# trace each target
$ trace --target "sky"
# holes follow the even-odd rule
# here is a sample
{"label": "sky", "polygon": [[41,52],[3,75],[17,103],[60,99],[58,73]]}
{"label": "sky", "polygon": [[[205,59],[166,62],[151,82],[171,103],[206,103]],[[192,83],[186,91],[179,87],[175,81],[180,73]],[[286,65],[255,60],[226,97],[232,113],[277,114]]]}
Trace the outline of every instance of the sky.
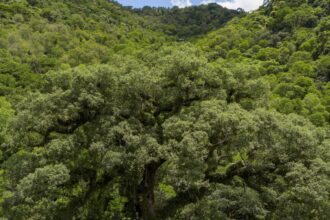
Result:
{"label": "sky", "polygon": [[185,7],[193,5],[212,3],[217,3],[225,7],[232,9],[242,8],[246,11],[250,11],[256,9],[263,4],[263,0],[116,0],[120,3],[126,6],[132,6],[137,8],[145,6],[150,6],[155,7],[159,6],[166,7],[178,6],[179,7]]}

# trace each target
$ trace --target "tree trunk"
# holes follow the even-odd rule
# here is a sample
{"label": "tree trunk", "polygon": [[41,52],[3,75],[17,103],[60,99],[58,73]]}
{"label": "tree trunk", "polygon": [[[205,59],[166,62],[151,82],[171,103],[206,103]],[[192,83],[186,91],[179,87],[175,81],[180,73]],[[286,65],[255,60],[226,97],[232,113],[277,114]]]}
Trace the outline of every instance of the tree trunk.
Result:
{"label": "tree trunk", "polygon": [[152,162],[146,165],[145,166],[144,172],[143,179],[140,185],[140,212],[141,210],[140,216],[141,216],[143,220],[153,220],[157,219],[156,217],[155,204],[154,191],[156,174],[159,167],[166,161],[162,160],[161,160],[157,162]]}

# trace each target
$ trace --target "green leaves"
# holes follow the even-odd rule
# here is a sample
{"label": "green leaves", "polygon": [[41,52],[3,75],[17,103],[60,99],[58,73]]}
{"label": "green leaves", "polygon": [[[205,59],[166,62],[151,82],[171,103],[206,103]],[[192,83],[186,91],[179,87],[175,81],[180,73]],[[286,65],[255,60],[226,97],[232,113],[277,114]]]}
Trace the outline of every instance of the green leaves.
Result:
{"label": "green leaves", "polygon": [[[0,192],[0,216],[9,219],[83,219],[285,219],[329,219],[329,162],[330,156],[328,135],[330,106],[328,18],[327,3],[323,1],[270,1],[258,10],[232,20],[218,30],[187,42],[178,41],[168,33],[189,38],[212,29],[240,12],[228,11],[214,4],[182,9],[148,8],[136,10],[122,8],[119,4],[102,0],[81,2],[77,5],[71,1],[42,1],[0,2],[0,96]],[[180,30],[176,28],[186,24],[190,25]]]}
{"label": "green leaves", "polygon": [[217,184],[212,187],[213,191],[212,193],[196,203],[192,203],[188,205],[176,215],[175,219],[196,219],[196,220],[201,218],[206,219],[236,219],[243,218],[260,219],[264,219],[267,213],[267,211],[261,202],[257,192],[252,189],[247,187],[231,186],[221,184]]}
{"label": "green leaves", "polygon": [[15,196],[6,201],[10,203],[7,211],[11,213],[12,216],[18,219],[34,218],[49,219],[54,219],[57,210],[62,208],[68,204],[68,199],[65,195],[63,186],[70,179],[69,170],[62,164],[58,164],[56,165],[48,165],[37,169],[22,179],[20,181],[17,186]]}
{"label": "green leaves", "polygon": [[[0,143],[2,143],[5,141],[6,137],[6,132],[7,126],[9,122],[12,118],[14,116],[14,112],[15,112],[12,108],[11,104],[3,97],[0,97]],[[2,159],[1,157],[0,161]]]}
{"label": "green leaves", "polygon": [[69,171],[62,163],[57,165],[49,165],[42,168],[38,168],[32,173],[23,178],[17,186],[17,190],[18,192],[19,198],[23,199],[26,201],[33,200],[37,200],[43,197],[48,194],[49,195],[54,196],[55,193],[57,193],[59,187],[65,183],[69,180]]}
{"label": "green leaves", "polygon": [[0,97],[0,131],[3,131],[5,128],[7,124],[10,119],[14,114],[14,110],[13,110],[11,105],[4,97]]}

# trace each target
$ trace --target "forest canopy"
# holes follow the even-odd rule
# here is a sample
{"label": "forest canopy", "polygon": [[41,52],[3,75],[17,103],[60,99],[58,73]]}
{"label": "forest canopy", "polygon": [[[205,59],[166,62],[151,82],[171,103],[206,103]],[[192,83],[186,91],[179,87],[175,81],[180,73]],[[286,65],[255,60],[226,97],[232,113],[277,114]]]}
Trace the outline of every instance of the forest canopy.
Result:
{"label": "forest canopy", "polygon": [[239,10],[230,10],[214,4],[172,9],[147,7],[140,9],[125,8],[116,2],[104,0],[0,0],[0,219],[4,220],[145,219],[189,220],[206,219],[311,219],[328,220],[330,216],[330,143],[329,136],[330,112],[330,0],[268,0],[257,10],[249,13]]}

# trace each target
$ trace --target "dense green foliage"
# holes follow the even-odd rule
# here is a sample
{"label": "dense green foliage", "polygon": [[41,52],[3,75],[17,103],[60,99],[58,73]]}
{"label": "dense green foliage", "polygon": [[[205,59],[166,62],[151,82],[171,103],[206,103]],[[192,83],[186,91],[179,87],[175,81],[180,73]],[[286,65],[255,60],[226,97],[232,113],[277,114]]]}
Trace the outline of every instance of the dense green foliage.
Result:
{"label": "dense green foliage", "polygon": [[215,3],[211,3],[211,4],[195,6],[185,8],[181,9],[177,7],[171,9],[163,8],[155,8],[147,6],[141,9],[133,9],[137,14],[142,15],[145,19],[150,20],[155,20],[155,18],[159,20],[159,22],[155,23],[154,29],[159,30],[163,32],[171,35],[178,36],[181,40],[189,38],[196,36],[205,34],[210,31],[218,28],[234,17],[245,13],[241,10],[239,11],[226,9]]}
{"label": "dense green foliage", "polygon": [[0,219],[8,220],[117,219],[213,219],[311,219],[326,220],[330,218],[330,142],[329,138],[330,102],[330,0],[309,0],[267,1],[258,11],[247,13],[227,10],[213,4],[183,9],[145,8],[141,10],[133,10],[105,0],[55,0],[0,0]]}

